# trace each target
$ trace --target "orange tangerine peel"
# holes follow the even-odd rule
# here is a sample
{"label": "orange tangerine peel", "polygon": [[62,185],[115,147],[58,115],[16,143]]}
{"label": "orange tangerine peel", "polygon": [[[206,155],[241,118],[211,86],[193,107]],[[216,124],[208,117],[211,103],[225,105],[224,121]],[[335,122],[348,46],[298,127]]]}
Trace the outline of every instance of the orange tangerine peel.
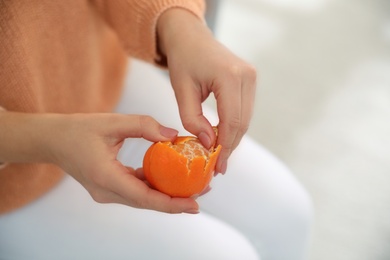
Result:
{"label": "orange tangerine peel", "polygon": [[217,159],[221,150],[221,146],[213,147],[206,149],[200,142],[198,138],[189,136],[177,137],[175,141],[171,142],[159,142],[152,144],[144,156],[143,167],[146,180],[156,189],[172,197],[190,197],[194,195],[199,194],[205,189],[212,179],[215,169]]}

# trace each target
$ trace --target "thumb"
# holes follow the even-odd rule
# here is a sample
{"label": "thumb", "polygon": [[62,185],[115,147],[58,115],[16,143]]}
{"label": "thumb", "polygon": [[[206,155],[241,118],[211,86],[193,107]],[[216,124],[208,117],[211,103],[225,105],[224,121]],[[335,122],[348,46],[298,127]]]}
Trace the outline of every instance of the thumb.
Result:
{"label": "thumb", "polygon": [[174,129],[166,127],[162,125],[150,116],[144,115],[123,115],[116,129],[119,129],[119,134],[123,138],[143,138],[152,142],[163,141],[171,141],[177,137],[178,131]]}
{"label": "thumb", "polygon": [[201,142],[206,148],[210,148],[215,141],[216,137],[213,129],[210,123],[203,114],[202,107],[201,105],[203,100],[201,90],[194,85],[194,83],[186,81],[188,82],[181,82],[180,85],[183,86],[188,86],[186,87],[174,88],[177,101],[179,109],[180,116],[183,125],[186,130],[195,135],[199,138]]}

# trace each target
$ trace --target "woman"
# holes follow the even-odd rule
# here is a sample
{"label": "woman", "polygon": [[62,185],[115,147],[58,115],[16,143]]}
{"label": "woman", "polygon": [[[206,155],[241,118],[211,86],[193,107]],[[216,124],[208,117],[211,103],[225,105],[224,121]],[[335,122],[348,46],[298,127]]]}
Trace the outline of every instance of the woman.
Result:
{"label": "woman", "polygon": [[[260,254],[267,259],[303,259],[309,226],[310,208],[307,196],[300,186],[277,160],[246,137],[227,165],[228,159],[241,140],[248,127],[252,113],[256,81],[255,70],[216,41],[203,22],[203,1],[170,0],[152,1],[119,0],[115,1],[4,1],[0,1],[1,51],[0,84],[1,88],[0,105],[6,110],[0,113],[0,160],[3,164],[0,173],[0,242],[1,259],[155,259],[258,259]],[[154,211],[197,214],[200,206],[193,198],[173,198],[149,188],[142,180],[142,169],[133,170],[139,166],[147,144],[138,138],[154,141],[174,140],[182,126],[189,132],[197,136],[205,147],[209,147],[215,141],[223,146],[216,168],[217,173],[230,172],[216,180],[214,190],[199,201],[204,212],[195,216],[183,215],[165,215]],[[168,68],[175,98],[166,85],[164,78],[145,64],[135,63],[122,92],[123,80],[126,72],[127,55]],[[218,117],[200,106],[211,92],[217,100]],[[210,121],[214,116],[220,135],[215,137]],[[154,210],[145,211],[136,208]]]}

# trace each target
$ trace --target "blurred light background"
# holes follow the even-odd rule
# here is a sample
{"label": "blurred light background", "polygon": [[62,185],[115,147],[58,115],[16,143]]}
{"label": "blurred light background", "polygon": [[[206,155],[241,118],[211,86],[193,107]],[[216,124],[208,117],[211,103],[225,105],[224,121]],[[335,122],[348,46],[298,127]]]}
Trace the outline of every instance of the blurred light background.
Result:
{"label": "blurred light background", "polygon": [[390,0],[224,0],[220,3],[216,24],[216,36],[237,54],[257,67],[260,75],[255,112],[249,134],[283,160],[292,170],[312,196],[316,214],[309,260],[390,260]]}

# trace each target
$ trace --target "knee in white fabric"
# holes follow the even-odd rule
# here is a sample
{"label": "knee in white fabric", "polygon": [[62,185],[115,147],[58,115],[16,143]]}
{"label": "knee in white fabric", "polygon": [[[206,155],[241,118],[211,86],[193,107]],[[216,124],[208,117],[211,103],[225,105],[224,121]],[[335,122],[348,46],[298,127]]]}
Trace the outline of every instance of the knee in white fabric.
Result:
{"label": "knee in white fabric", "polygon": [[[270,207],[269,222],[272,228],[267,232],[268,238],[263,241],[266,245],[264,250],[266,255],[271,255],[270,259],[302,260],[307,258],[310,241],[310,232],[313,219],[313,207],[311,199],[309,195],[302,185],[299,182],[295,181],[290,183],[285,194],[283,190],[282,190],[279,198],[271,201],[275,204]],[[287,174],[292,175],[289,171]]]}

